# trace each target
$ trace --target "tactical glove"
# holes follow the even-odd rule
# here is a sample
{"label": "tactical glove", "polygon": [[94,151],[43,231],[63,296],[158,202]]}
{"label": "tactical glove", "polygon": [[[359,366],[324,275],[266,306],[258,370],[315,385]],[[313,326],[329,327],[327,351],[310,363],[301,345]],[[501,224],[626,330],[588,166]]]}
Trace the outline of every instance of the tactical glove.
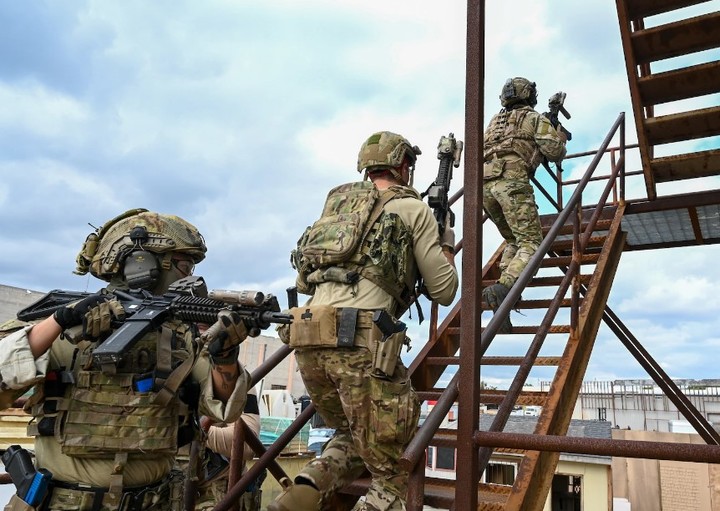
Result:
{"label": "tactical glove", "polygon": [[227,365],[237,362],[239,351],[239,346],[245,339],[248,335],[248,330],[241,316],[235,311],[224,310],[219,313],[217,322],[210,327],[201,337],[202,341],[208,344],[208,352],[214,365]]}
{"label": "tactical glove", "polygon": [[454,230],[447,225],[443,233],[440,238],[440,243],[442,248],[449,251],[449,252],[454,254],[455,246],[455,235]]}
{"label": "tactical glove", "polygon": [[54,312],[53,317],[63,330],[71,328],[79,325],[83,326],[82,333],[83,338],[98,339],[102,334],[112,331],[113,323],[122,322],[125,317],[125,312],[122,306],[115,297],[105,292],[101,292],[90,295],[74,304],[61,307]]}

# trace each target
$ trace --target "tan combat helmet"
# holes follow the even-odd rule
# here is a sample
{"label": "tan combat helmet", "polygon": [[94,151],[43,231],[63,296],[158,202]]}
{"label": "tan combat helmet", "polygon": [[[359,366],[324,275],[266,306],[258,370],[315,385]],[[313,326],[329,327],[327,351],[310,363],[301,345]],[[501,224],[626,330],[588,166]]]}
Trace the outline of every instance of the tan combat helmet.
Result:
{"label": "tan combat helmet", "polygon": [[108,282],[118,275],[126,258],[131,252],[143,251],[161,255],[158,259],[160,270],[169,270],[172,263],[170,257],[172,253],[187,254],[196,264],[204,259],[207,249],[203,238],[197,228],[180,217],[153,212],[143,209],[134,209],[125,212],[109,221],[88,236],[76,259],[76,274],[83,275],[89,272],[94,276]]}
{"label": "tan combat helmet", "polygon": [[406,156],[409,158],[410,168],[410,180],[408,184],[412,184],[412,176],[417,156],[422,153],[417,146],[412,146],[408,140],[398,134],[387,131],[381,131],[373,134],[362,144],[358,156],[357,168],[358,172],[366,171],[366,174],[377,170],[388,169],[398,179],[402,182],[403,178],[396,170],[403,162]]}
{"label": "tan combat helmet", "polygon": [[520,102],[524,102],[533,108],[537,103],[537,92],[535,82],[531,82],[525,78],[521,77],[508,78],[504,85],[499,98],[503,107],[507,107]]}

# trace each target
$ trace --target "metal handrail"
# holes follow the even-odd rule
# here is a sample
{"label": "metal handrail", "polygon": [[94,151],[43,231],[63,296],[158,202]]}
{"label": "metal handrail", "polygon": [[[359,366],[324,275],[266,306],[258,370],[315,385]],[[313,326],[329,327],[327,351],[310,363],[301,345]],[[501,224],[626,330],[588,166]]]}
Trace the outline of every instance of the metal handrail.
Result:
{"label": "metal handrail", "polygon": [[[511,289],[508,295],[488,323],[481,335],[479,350],[481,356],[487,351],[499,328],[502,318],[509,314],[515,302],[519,299],[522,292],[538,270],[545,255],[550,249],[558,235],[560,230],[576,207],[582,203],[582,192],[590,181],[601,159],[618,129],[624,127],[625,114],[621,113],[613,124],[608,134],[595,155],[579,184],[565,207],[558,216],[555,222],[516,283]],[[419,462],[437,430],[460,393],[458,386],[458,377],[458,371],[444,391],[400,459],[401,466],[411,472]],[[463,363],[462,356],[459,364]],[[617,169],[622,168],[619,164]]]}

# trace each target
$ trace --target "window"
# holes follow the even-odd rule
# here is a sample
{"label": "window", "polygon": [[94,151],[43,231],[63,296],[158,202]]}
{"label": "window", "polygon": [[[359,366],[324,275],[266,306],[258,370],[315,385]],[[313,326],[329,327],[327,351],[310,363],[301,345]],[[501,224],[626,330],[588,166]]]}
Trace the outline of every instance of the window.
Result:
{"label": "window", "polygon": [[607,419],[607,408],[603,407],[597,409],[598,421],[606,421]]}
{"label": "window", "polygon": [[271,384],[271,390],[284,390],[287,388],[286,385]]}
{"label": "window", "polygon": [[512,486],[514,483],[517,466],[511,463],[494,462],[496,463],[489,463],[484,473],[484,483],[496,484]]}
{"label": "window", "polygon": [[426,465],[427,467],[432,468],[434,463],[435,447],[431,446],[430,445],[427,449],[426,454]]}
{"label": "window", "polygon": [[447,447],[437,447],[436,461],[435,468],[440,469],[455,470],[455,449]]}

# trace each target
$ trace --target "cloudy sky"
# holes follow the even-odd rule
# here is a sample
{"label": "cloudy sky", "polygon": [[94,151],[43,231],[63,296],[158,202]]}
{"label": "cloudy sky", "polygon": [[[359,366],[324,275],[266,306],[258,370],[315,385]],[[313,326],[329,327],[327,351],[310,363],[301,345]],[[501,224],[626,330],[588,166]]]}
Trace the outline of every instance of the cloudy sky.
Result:
{"label": "cloudy sky", "polygon": [[[139,207],[180,215],[198,226],[208,242],[208,258],[197,268],[211,288],[258,289],[280,295],[295,280],[288,256],[302,230],[318,216],[328,188],[356,178],[355,165],[358,147],[371,132],[384,129],[399,132],[425,150],[418,163],[415,187],[424,191],[438,171],[434,152],[440,136],[451,132],[464,139],[466,3],[455,0],[334,1],[326,0],[245,2],[240,0],[70,1],[0,2],[0,244],[0,284],[42,291],[53,289],[95,290],[102,284],[93,278],[72,275],[75,256],[88,232],[124,210]],[[595,150],[621,111],[628,112],[628,142],[636,141],[614,1],[520,0],[487,3],[485,121],[499,108],[497,97],[506,78],[523,75],[537,82],[541,108],[552,93],[563,89],[572,118],[565,125],[574,133],[569,152]],[[710,378],[720,376],[706,354],[720,348],[717,247],[625,254],[609,301],[611,305],[673,378]],[[602,328],[590,365],[587,379],[643,378],[645,373],[607,329]],[[713,180],[660,189],[661,194],[719,186]],[[500,243],[493,225],[485,226],[485,259]],[[488,369],[482,378],[493,383],[507,380],[510,369]],[[411,334],[417,346],[428,334],[412,320]],[[630,198],[645,197],[640,180],[628,184]],[[567,165],[566,173],[579,176],[584,169],[580,163]],[[509,342],[492,348],[495,354],[515,347]],[[456,171],[453,186],[462,186],[462,167]],[[718,10],[717,0],[699,9]],[[531,382],[548,377],[537,372]]]}

